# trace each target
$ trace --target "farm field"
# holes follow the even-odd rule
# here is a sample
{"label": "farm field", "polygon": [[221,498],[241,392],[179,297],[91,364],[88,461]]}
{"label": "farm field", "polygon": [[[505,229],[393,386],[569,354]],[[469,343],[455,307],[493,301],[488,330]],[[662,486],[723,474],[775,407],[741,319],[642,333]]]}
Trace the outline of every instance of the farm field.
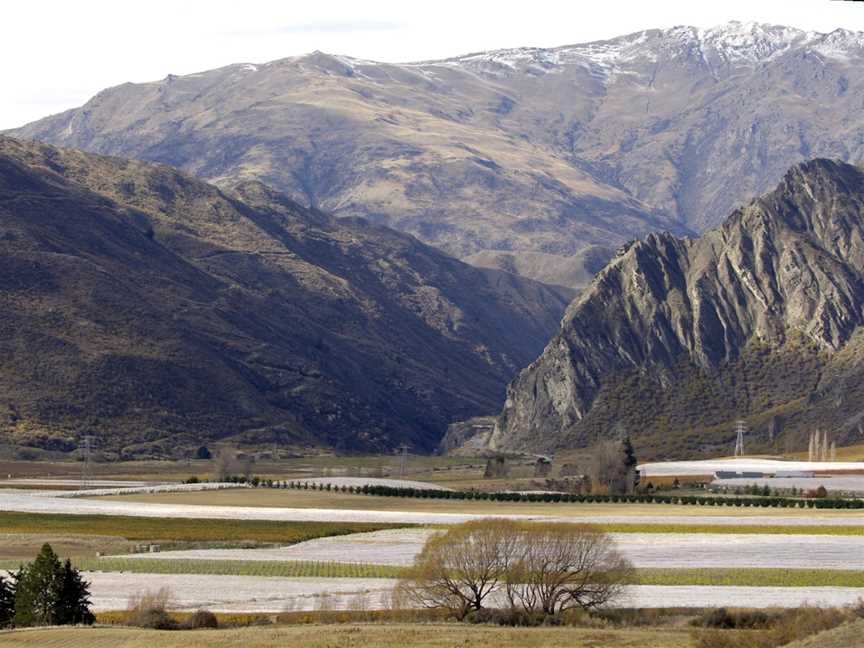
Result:
{"label": "farm field", "polygon": [[[202,607],[219,612],[248,612],[275,613],[297,610],[387,609],[396,580],[383,578],[271,577],[200,574],[161,574],[109,572],[86,572],[86,579],[91,582],[92,601],[95,611],[126,610],[130,596],[139,591],[156,591],[164,586],[172,590],[173,610],[194,610]],[[847,605],[861,599],[861,587],[823,586],[778,586],[668,585],[625,585],[625,595],[614,607],[658,608],[753,607],[797,607],[804,604],[832,607]]]}
{"label": "farm field", "polygon": [[165,632],[119,628],[81,628],[14,631],[0,634],[0,643],[11,648],[151,648],[155,645],[165,648],[282,648],[286,646],[302,646],[306,648],[402,648],[407,645],[418,648],[452,648],[456,646],[474,646],[493,645],[497,648],[570,648],[576,646],[614,648],[695,648],[696,643],[690,630],[644,628],[623,630],[571,628],[507,628],[488,626],[467,626],[463,624],[425,624],[374,624],[314,625],[247,628],[233,630]]}
{"label": "farm field", "polygon": [[808,478],[786,477],[764,478],[733,478],[712,481],[712,486],[732,488],[748,486],[754,484],[761,487],[766,485],[771,488],[809,490],[824,486],[829,493],[838,492],[860,494],[864,493],[864,475],[847,476],[841,475],[833,475]]}
{"label": "farm field", "polygon": [[[75,566],[87,572],[114,572],[130,574],[183,574],[225,576],[254,576],[264,578],[309,578],[390,579],[404,577],[408,569],[403,567],[362,563],[305,561],[201,560],[165,559],[96,558],[75,561]],[[627,582],[632,585],[678,586],[684,585],[705,586],[786,587],[794,588],[811,587],[864,588],[864,572],[857,570],[781,568],[639,568]],[[17,562],[0,563],[0,568],[13,569],[19,567]]]}
{"label": "farm field", "polygon": [[[711,518],[752,519],[760,522],[771,519],[819,520],[844,519],[851,523],[864,525],[864,511],[856,512],[845,510],[777,508],[706,507],[673,504],[549,503],[507,502],[386,497],[322,491],[286,489],[237,489],[203,493],[192,492],[119,495],[99,498],[99,501],[132,502],[179,505],[202,505],[228,507],[315,509],[329,509],[342,511],[398,512],[454,515],[549,516],[559,518],[615,518],[604,520],[612,523],[630,521],[663,522],[680,517]],[[429,518],[429,523],[435,523],[435,518]]]}
{"label": "farm field", "polygon": [[776,471],[807,471],[836,474],[845,473],[864,473],[864,463],[853,461],[815,462],[796,460],[787,461],[767,458],[753,458],[742,457],[738,458],[689,461],[651,462],[639,465],[640,470],[649,481],[653,476],[676,475],[712,475],[718,471],[759,472],[772,473]]}
{"label": "farm field", "polygon": [[34,543],[38,537],[49,538],[62,538],[99,545],[101,535],[102,541],[122,539],[129,541],[157,541],[183,543],[220,543],[228,545],[266,543],[286,545],[324,536],[373,531],[394,526],[377,524],[330,522],[302,522],[258,520],[131,517],[100,515],[64,515],[3,512],[0,516],[0,531],[4,543],[0,547],[22,542]]}
{"label": "farm field", "polygon": [[[864,555],[861,538],[852,536],[793,536],[778,534],[753,535],[749,534],[661,534],[641,533],[613,534],[617,547],[636,567],[657,567],[764,568],[864,570]],[[404,566],[410,565],[434,530],[417,528],[381,531],[319,538],[284,547],[240,549],[207,549],[131,555],[128,559],[168,560],[297,561],[346,562]]]}

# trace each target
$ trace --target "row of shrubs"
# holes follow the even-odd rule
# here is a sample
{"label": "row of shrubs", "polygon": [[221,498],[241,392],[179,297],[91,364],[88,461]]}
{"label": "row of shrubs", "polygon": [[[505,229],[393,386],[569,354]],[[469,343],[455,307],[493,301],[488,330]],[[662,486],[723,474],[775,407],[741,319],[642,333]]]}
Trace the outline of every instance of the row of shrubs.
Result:
{"label": "row of shrubs", "polygon": [[266,481],[262,485],[278,488],[331,491],[390,497],[402,497],[435,499],[480,500],[510,502],[552,503],[645,503],[714,506],[834,509],[864,509],[864,499],[845,499],[839,498],[807,499],[783,497],[731,497],[692,495],[685,496],[649,494],[613,495],[587,494],[454,491],[378,485],[346,486],[298,481]]}
{"label": "row of shrubs", "polygon": [[[303,481],[285,481],[239,476],[228,476],[223,481],[257,487],[327,491],[379,496],[435,499],[478,500],[509,502],[552,503],[644,503],[713,506],[779,508],[846,509],[864,509],[864,498],[811,498],[772,496],[758,496],[740,497],[700,495],[672,495],[643,493],[614,495],[602,494],[536,493],[502,492],[458,491],[375,485],[351,486]],[[198,483],[199,479],[192,477],[186,483]]]}

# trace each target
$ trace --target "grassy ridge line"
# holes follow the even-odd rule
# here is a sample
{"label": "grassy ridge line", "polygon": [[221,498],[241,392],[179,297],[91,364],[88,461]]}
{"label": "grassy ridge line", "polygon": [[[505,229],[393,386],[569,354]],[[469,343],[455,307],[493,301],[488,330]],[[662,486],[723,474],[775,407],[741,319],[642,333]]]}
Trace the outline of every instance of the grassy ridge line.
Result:
{"label": "grassy ridge line", "polygon": [[[83,559],[75,561],[77,567],[85,571],[123,572],[130,573],[210,575],[304,578],[399,578],[407,575],[407,568],[386,565],[341,563],[326,561],[271,561],[154,559],[103,558],[99,559]],[[864,571],[840,570],[759,568],[648,568],[636,570],[628,584],[670,586],[752,586],[775,587],[843,587],[864,588]],[[11,561],[2,561],[0,569],[14,569],[19,565]]]}
{"label": "grassy ridge line", "polygon": [[316,538],[414,526],[407,524],[333,522],[306,522],[229,519],[159,518],[116,516],[63,514],[45,514],[2,512],[0,516],[0,534],[45,534],[115,536],[134,541],[152,540],[185,542],[226,541],[250,541],[286,544],[292,544]]}

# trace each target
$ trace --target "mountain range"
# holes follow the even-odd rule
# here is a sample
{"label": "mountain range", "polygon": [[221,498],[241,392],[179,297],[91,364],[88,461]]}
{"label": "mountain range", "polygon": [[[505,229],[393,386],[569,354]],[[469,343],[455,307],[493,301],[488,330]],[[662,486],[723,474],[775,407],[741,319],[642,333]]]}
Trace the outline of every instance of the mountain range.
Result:
{"label": "mountain range", "polygon": [[501,271],[473,268],[407,235],[360,219],[338,219],[299,205],[257,181],[242,182],[229,193],[164,165],[100,156],[0,136],[0,439],[3,443],[59,450],[73,450],[84,435],[93,435],[100,450],[120,457],[173,456],[213,441],[383,451],[405,441],[417,452],[434,448],[449,422],[500,408],[508,380],[537,355],[554,332],[571,294]]}
{"label": "mountain range", "polygon": [[554,48],[520,48],[478,53],[445,60],[400,64],[382,63],[317,52],[262,64],[243,63],[201,73],[105,89],[79,108],[22,127],[11,134],[63,146],[168,163],[227,189],[252,179],[261,181],[302,204],[347,217],[357,216],[407,232],[469,263],[508,270],[549,283],[581,288],[622,243],[658,230],[688,236],[716,227],[735,207],[771,189],[792,165],[815,156],[857,162],[864,158],[864,35],[839,29],[826,35],[778,26],[733,22],[711,29],[688,27],[644,31],[609,40]]}
{"label": "mountain range", "polygon": [[747,452],[802,449],[812,429],[829,428],[840,445],[860,442],[864,432],[864,169],[840,162],[816,159],[789,169],[777,188],[734,212],[720,227],[695,240],[658,233],[623,247],[596,279],[568,308],[559,331],[540,356],[510,384],[503,413],[487,427],[477,426],[482,438],[466,439],[464,428],[454,429],[445,445],[471,444],[509,451],[545,451],[586,446],[615,434],[630,434],[643,456],[678,457],[732,454],[737,419],[747,423]]}

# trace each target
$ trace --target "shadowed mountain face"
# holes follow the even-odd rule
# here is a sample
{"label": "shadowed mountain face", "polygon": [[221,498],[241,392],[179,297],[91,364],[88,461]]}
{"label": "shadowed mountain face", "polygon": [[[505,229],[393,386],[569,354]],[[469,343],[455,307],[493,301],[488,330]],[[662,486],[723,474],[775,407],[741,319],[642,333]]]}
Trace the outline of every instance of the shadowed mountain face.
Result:
{"label": "shadowed mountain face", "polygon": [[864,418],[864,171],[832,160],[817,160],[796,166],[785,175],[778,188],[732,214],[722,226],[695,240],[657,234],[625,247],[568,308],[560,330],[537,361],[527,367],[509,387],[505,408],[487,443],[495,448],[543,450],[587,445],[618,430],[631,432],[646,455],[671,457],[732,451],[735,419],[745,418],[751,430],[746,440],[751,451],[789,445],[806,448],[806,433],[820,425],[835,432],[839,442],[860,441]]}
{"label": "shadowed mountain face", "polygon": [[259,183],[244,183],[231,195],[162,165],[117,159],[0,138],[0,437],[5,442],[69,449],[83,433],[97,435],[101,447],[129,455],[168,454],[214,439],[323,445],[351,449],[382,450],[404,441],[419,449],[433,448],[450,421],[500,407],[507,380],[537,355],[557,326],[570,295],[504,272],[476,269],[400,233],[358,220],[337,220],[299,205]]}
{"label": "shadowed mountain face", "polygon": [[525,48],[480,53],[442,61],[402,64],[384,64],[319,53],[259,65],[243,64],[151,83],[126,84],[100,92],[83,107],[18,128],[14,135],[92,151],[166,162],[226,187],[256,178],[300,201],[342,216],[362,216],[413,234],[455,256],[495,268],[507,263],[533,278],[570,286],[585,273],[571,258],[588,246],[615,247],[655,230],[686,234],[715,227],[739,204],[770,189],[794,163],[817,156],[854,161],[864,160],[864,35],[840,30],[822,35],[777,26],[732,23],[710,30],[682,27],[641,32],[607,41],[549,49]]}

